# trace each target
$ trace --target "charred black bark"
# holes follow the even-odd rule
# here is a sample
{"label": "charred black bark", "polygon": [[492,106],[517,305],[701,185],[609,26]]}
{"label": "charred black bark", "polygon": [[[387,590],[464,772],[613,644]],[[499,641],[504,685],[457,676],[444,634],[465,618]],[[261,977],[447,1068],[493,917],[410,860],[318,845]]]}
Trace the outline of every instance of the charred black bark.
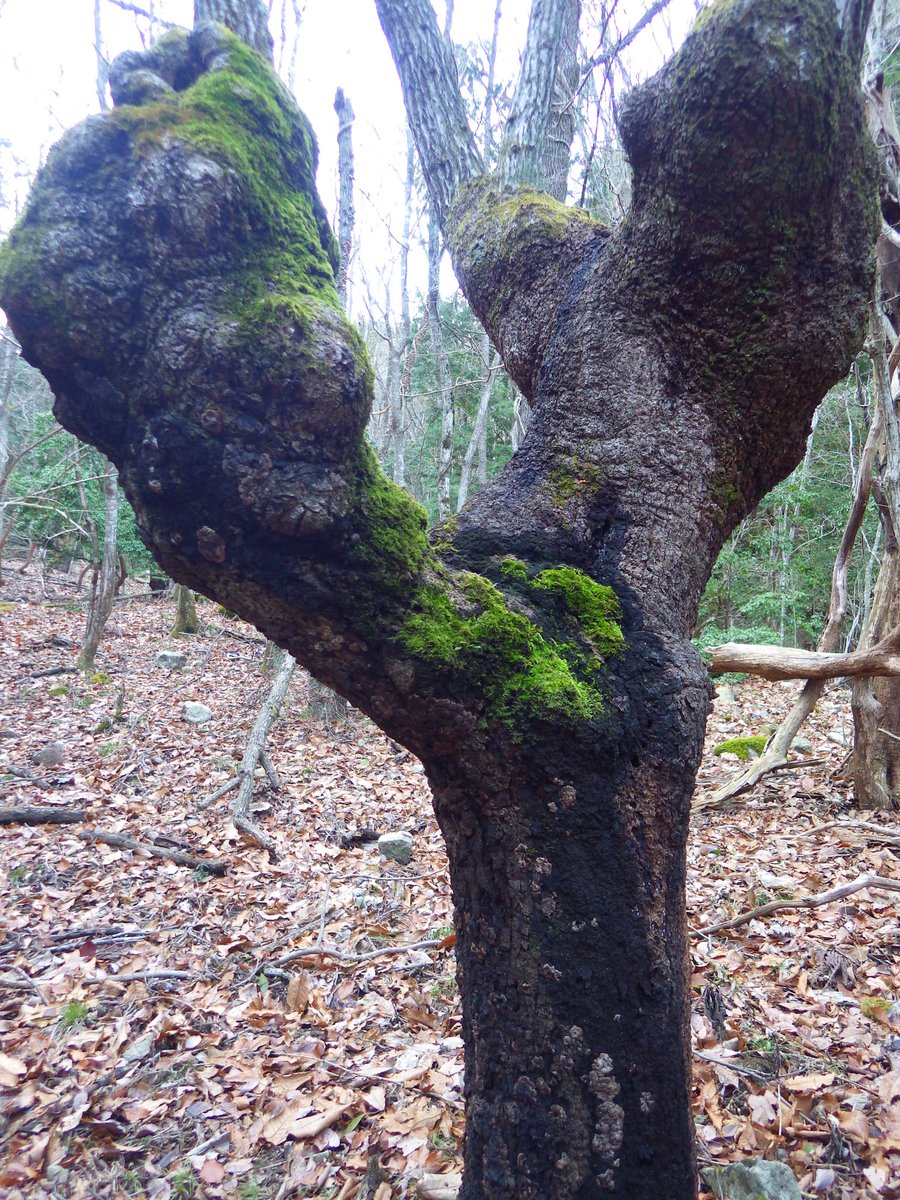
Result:
{"label": "charred black bark", "polygon": [[635,210],[614,234],[541,194],[475,178],[481,162],[447,87],[431,105],[429,63],[446,83],[453,75],[428,0],[377,0],[402,77],[425,170],[462,285],[534,411],[527,438],[505,471],[428,544],[418,506],[381,476],[362,438],[371,392],[362,346],[339,312],[333,284],[334,246],[312,183],[315,152],[311,131],[258,58],[210,25],[113,69],[113,95],[126,105],[73,131],[52,154],[26,215],[0,258],[0,297],[26,353],[52,380],[60,419],[115,460],[149,545],[170,574],[240,612],[424,759],[451,859],[466,1039],[467,1144],[464,1200],[686,1200],[693,1195],[683,889],[689,802],[708,702],[708,677],[687,639],[710,566],[728,531],[801,456],[811,411],[860,345],[876,216],[853,65],[831,0],[734,0],[717,4],[674,61],[631,99],[623,131],[635,170]]}

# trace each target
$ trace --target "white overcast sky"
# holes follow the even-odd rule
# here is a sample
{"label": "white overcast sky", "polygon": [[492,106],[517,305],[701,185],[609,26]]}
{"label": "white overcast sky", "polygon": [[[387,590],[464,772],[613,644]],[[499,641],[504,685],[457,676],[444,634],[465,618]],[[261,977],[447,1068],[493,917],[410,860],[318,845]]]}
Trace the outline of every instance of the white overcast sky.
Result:
{"label": "white overcast sky", "polygon": [[[319,188],[327,208],[333,213],[336,199],[336,118],[332,105],[336,88],[342,86],[355,108],[354,143],[356,158],[357,238],[370,287],[377,293],[381,285],[372,277],[390,270],[402,221],[402,178],[405,167],[405,132],[400,87],[375,11],[374,0],[306,0],[300,34],[295,87],[298,101],[313,123],[320,145]],[[24,196],[25,182],[62,131],[96,110],[93,0],[0,0],[0,139],[12,145],[0,158],[7,192]],[[525,35],[530,0],[504,0],[501,28],[501,71],[513,78]],[[456,0],[452,34],[459,43],[489,40],[494,7],[493,0]],[[141,45],[134,17],[104,0],[102,7],[102,34],[108,56]],[[658,23],[634,42],[632,71],[644,76],[657,67],[667,51],[668,33]],[[695,0],[672,0],[667,17],[675,43],[681,40],[695,12]],[[157,15],[189,25],[192,17],[192,0],[157,0]],[[620,0],[619,31],[627,30],[651,0]],[[18,161],[21,174],[18,186],[10,179],[11,159]],[[11,214],[0,209],[0,236],[9,227]],[[444,0],[434,0],[443,21]]]}

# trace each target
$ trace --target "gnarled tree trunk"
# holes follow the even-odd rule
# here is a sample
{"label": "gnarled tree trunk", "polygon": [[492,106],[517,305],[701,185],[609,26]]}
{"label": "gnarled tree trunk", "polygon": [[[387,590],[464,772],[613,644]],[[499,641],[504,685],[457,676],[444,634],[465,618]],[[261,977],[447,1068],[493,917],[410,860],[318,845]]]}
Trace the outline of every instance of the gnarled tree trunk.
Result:
{"label": "gnarled tree trunk", "polygon": [[160,138],[161,106],[120,108],[77,129],[51,155],[29,210],[0,257],[0,297],[26,353],[52,380],[60,419],[115,459],[147,540],[167,571],[251,620],[423,759],[451,860],[466,1051],[465,1200],[582,1200],[609,1195],[636,1200],[688,1200],[695,1192],[689,1086],[684,881],[689,802],[708,707],[708,675],[688,639],[709,567],[730,530],[801,457],[814,406],[847,368],[861,341],[875,216],[856,83],[860,6],[827,0],[734,0],[711,10],[674,60],[629,98],[622,132],[634,169],[635,210],[615,234],[517,181],[540,167],[557,59],[538,33],[554,29],[554,0],[539,0],[499,178],[488,179],[465,118],[452,64],[428,0],[376,0],[397,63],[426,181],[463,289],[533,411],[528,434],[507,468],[428,546],[421,509],[380,474],[362,438],[371,395],[361,343],[339,313],[332,277],[336,256],[313,185],[312,143],[306,125],[260,62],[209,26],[111,71],[115,99],[141,100],[154,74],[174,120]]}

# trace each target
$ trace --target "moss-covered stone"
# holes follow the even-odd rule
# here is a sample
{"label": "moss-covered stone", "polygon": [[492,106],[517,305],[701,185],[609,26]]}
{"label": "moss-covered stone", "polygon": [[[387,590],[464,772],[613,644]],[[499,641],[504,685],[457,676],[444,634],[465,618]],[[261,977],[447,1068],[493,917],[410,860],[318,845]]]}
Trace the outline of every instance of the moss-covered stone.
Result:
{"label": "moss-covered stone", "polygon": [[761,734],[728,739],[719,744],[713,749],[712,753],[717,756],[727,753],[733,753],[743,762],[747,761],[752,757],[758,757],[763,753],[768,739],[767,735]]}

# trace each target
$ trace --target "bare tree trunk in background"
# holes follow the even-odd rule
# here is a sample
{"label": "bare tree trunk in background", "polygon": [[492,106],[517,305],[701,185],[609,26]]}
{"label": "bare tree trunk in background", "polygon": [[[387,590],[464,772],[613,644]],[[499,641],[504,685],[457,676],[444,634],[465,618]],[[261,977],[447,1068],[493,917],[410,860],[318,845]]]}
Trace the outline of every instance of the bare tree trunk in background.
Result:
{"label": "bare tree trunk in background", "polygon": [[407,128],[407,159],[404,189],[404,211],[402,237],[400,248],[400,294],[401,314],[397,340],[395,369],[396,373],[396,386],[392,392],[392,405],[391,422],[394,458],[394,481],[400,486],[405,486],[405,438],[406,412],[410,396],[409,362],[411,331],[410,305],[408,276],[412,217],[412,202],[415,179],[415,147],[411,131]]}
{"label": "bare tree trunk in background", "polygon": [[101,111],[107,111],[109,107],[107,95],[109,76],[109,63],[105,55],[102,36],[101,13],[101,6],[102,0],[94,0],[94,46],[96,61],[96,89],[99,107]]}
{"label": "bare tree trunk in background", "polygon": [[174,596],[176,603],[176,612],[174,624],[170,632],[171,637],[185,634],[195,634],[199,632],[200,624],[193,591],[185,585],[176,583],[174,589]]}
{"label": "bare tree trunk in background", "polygon": [[336,282],[339,297],[346,310],[348,302],[348,283],[355,219],[354,190],[354,158],[352,136],[352,127],[355,117],[351,103],[341,88],[337,88],[334,106],[339,125],[337,139],[338,147],[339,197],[337,232],[340,266]]}
{"label": "bare tree trunk in background", "polygon": [[428,272],[427,313],[431,344],[438,380],[441,427],[437,479],[438,511],[439,520],[443,521],[451,512],[451,475],[455,420],[454,395],[444,337],[440,306],[439,280],[442,251],[441,232],[434,212],[430,209],[428,228]]}
{"label": "bare tree trunk in background", "polygon": [[8,521],[5,505],[8,489],[11,455],[10,440],[11,396],[13,373],[18,350],[18,346],[8,327],[4,323],[0,328],[0,580],[2,580],[2,551],[6,541]]}
{"label": "bare tree trunk in background", "polygon": [[99,549],[95,522],[90,514],[83,482],[79,470],[78,485],[86,520],[89,524],[93,545],[94,562],[85,631],[77,665],[84,672],[92,671],[99,644],[113,605],[118,577],[117,531],[119,498],[118,491],[118,472],[112,463],[107,462],[103,480],[104,510],[104,536],[102,556],[98,564]]}
{"label": "bare tree trunk in background", "polygon": [[[305,10],[305,0],[280,0],[280,14],[277,70],[293,95],[295,90],[296,76],[296,64],[300,39],[300,30]],[[269,10],[271,15],[274,0],[269,0]],[[292,19],[289,23],[288,16],[289,5]]]}
{"label": "bare tree trunk in background", "polygon": [[531,408],[526,398],[513,382],[514,393],[513,406],[513,414],[510,431],[510,442],[514,452],[520,447],[526,435],[531,419]]}
{"label": "bare tree trunk in background", "polygon": [[490,402],[493,386],[497,371],[500,366],[500,356],[493,348],[486,332],[481,338],[481,355],[483,367],[483,373],[478,406],[469,441],[465,453],[460,475],[457,503],[457,511],[461,510],[468,498],[473,463],[477,451],[479,458],[479,463],[484,462],[486,475],[486,437]]}
{"label": "bare tree trunk in background", "polygon": [[[339,121],[338,138],[339,200],[337,230],[340,264],[336,281],[339,299],[346,310],[349,268],[355,222],[354,189],[354,162],[352,138],[352,125],[355,118],[352,106],[342,89],[337,88],[334,106]],[[311,675],[309,679],[309,701],[311,714],[315,720],[329,730],[346,720],[348,709],[347,700]]]}
{"label": "bare tree trunk in background", "polygon": [[554,87],[546,133],[542,165],[542,174],[546,191],[560,202],[565,202],[566,198],[572,144],[575,132],[575,101],[579,80],[578,55],[578,39],[581,4],[579,0],[565,0],[565,4]]}

